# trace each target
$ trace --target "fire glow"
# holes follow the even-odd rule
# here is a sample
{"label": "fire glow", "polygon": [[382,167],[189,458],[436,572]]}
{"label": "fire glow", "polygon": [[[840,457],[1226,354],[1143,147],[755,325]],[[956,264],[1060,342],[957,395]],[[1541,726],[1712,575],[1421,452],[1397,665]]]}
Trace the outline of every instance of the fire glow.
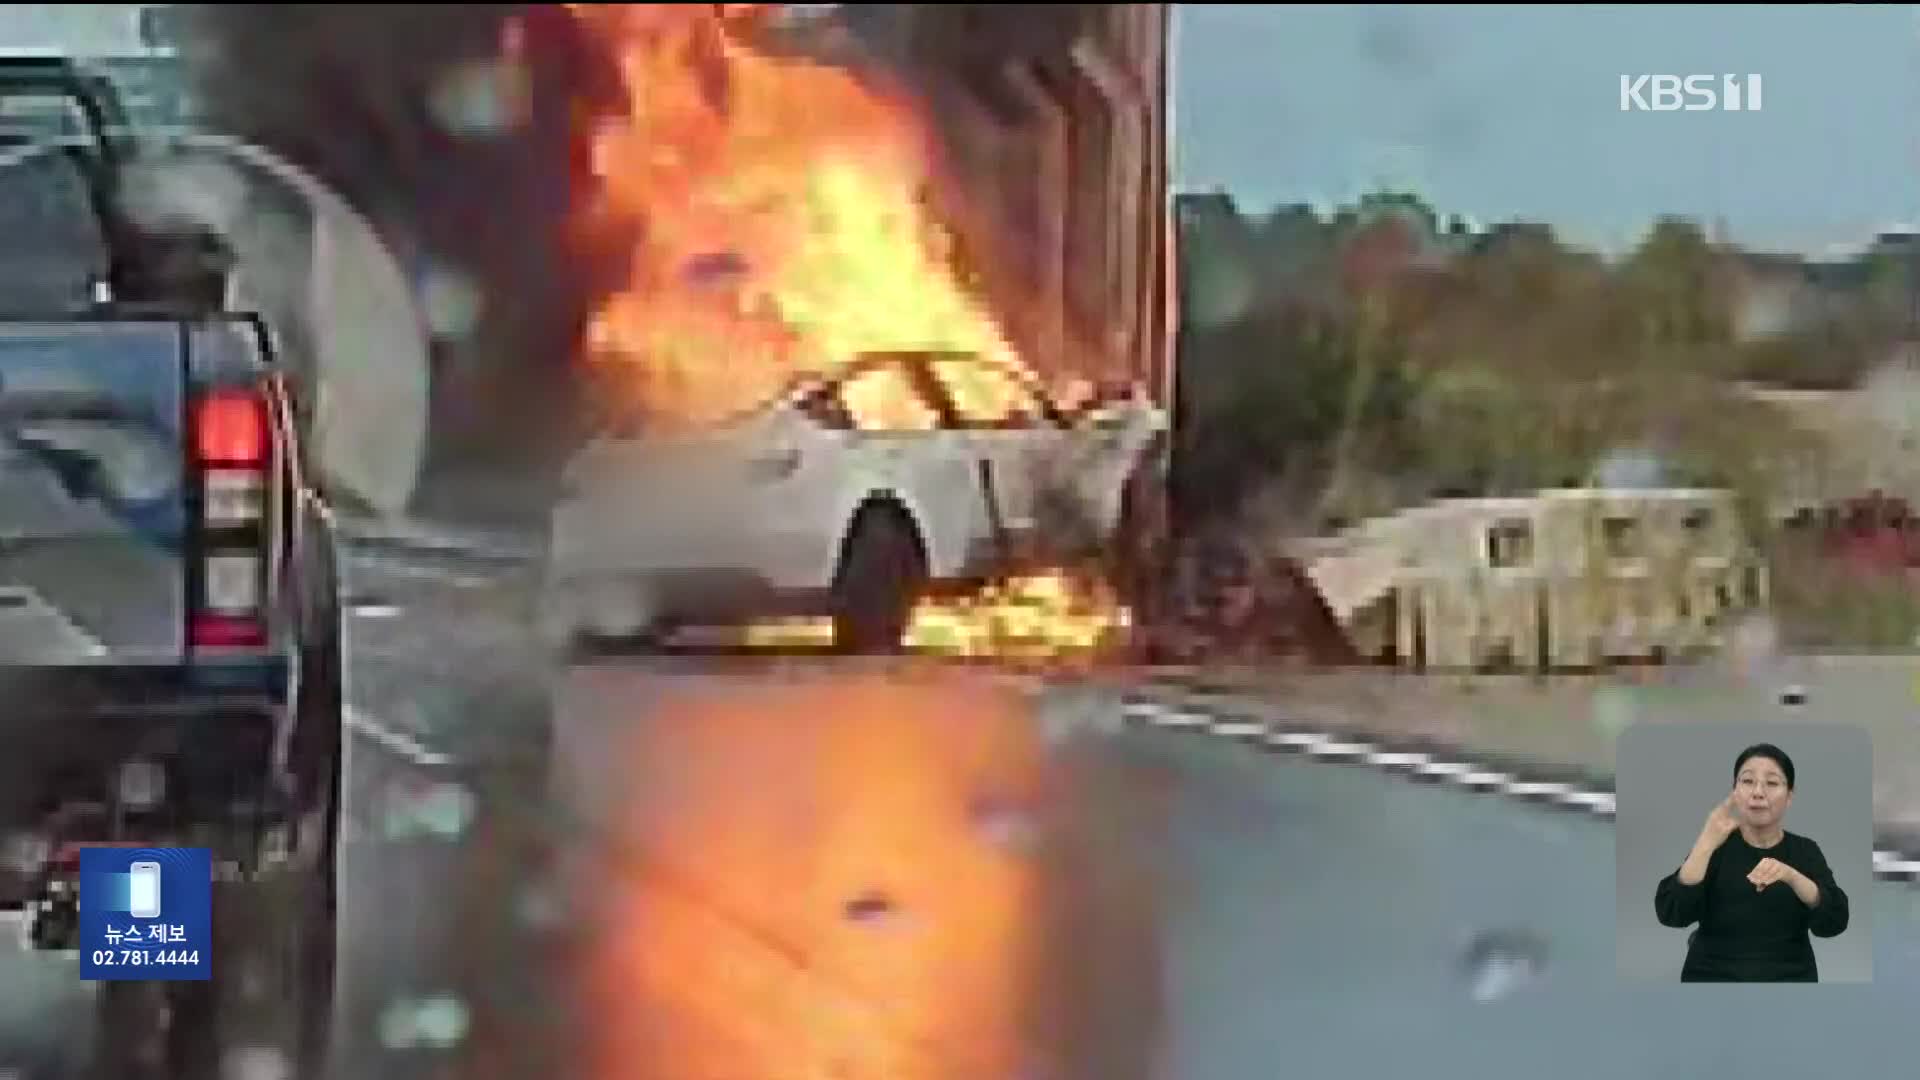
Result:
{"label": "fire glow", "polygon": [[1114,644],[1114,637],[1129,628],[1129,613],[1106,589],[1091,581],[1082,582],[1058,571],[1018,577],[988,587],[976,596],[957,601],[924,601],[916,607],[903,644],[917,651],[965,657],[1047,658],[1065,653],[1092,653]]}
{"label": "fire glow", "polygon": [[949,237],[926,206],[931,156],[929,134],[905,99],[840,67],[757,51],[751,41],[770,13],[771,5],[578,5],[573,17],[615,56],[625,92],[624,109],[600,123],[590,143],[597,188],[584,222],[591,235],[632,237],[625,283],[605,297],[590,319],[585,347],[590,362],[620,365],[620,383],[652,424],[700,424],[758,405],[796,375],[832,370],[867,350],[916,349],[967,351],[1011,363],[1016,357],[995,320],[955,276]]}
{"label": "fire glow", "polygon": [[[846,69],[760,50],[752,44],[776,5],[574,5],[573,18],[614,57],[624,91],[624,105],[595,129],[590,154],[597,188],[580,221],[589,236],[631,244],[625,279],[590,315],[584,352],[649,426],[669,428],[707,425],[759,405],[799,376],[829,372],[867,352],[902,350],[964,351],[1003,365],[1023,364],[991,312],[959,278],[950,237],[928,205],[933,154],[930,133],[906,98]],[[1097,647],[1126,622],[1126,612],[1105,596],[1052,572],[1005,582],[969,599],[920,602],[903,645],[916,650],[959,655],[1042,654]],[[749,646],[820,645],[821,625],[768,622],[747,628]],[[860,402],[860,412],[887,427],[926,424],[923,411],[902,402]],[[1005,384],[984,381],[958,397],[977,403]]]}

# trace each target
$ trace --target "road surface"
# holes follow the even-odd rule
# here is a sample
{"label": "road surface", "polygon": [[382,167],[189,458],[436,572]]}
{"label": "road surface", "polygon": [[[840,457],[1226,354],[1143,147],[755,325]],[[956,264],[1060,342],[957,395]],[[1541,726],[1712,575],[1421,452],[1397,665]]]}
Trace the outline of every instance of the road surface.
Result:
{"label": "road surface", "polygon": [[[648,658],[550,674],[527,642],[522,572],[446,558],[361,555],[352,561],[351,699],[339,1075],[360,1078],[944,1077],[1253,1080],[1289,1075],[1692,1077],[1749,1066],[1776,1075],[1905,1076],[1913,1067],[1904,1041],[1920,982],[1920,888],[1878,882],[1870,892],[1876,984],[1722,994],[1615,982],[1612,837],[1605,819],[1272,753],[1219,735],[1120,727],[1113,699],[1095,688],[1045,690],[988,675]],[[0,952],[0,1076],[62,1076],[85,1056],[90,1035],[71,959]],[[1746,1037],[1779,1015],[1818,1039]]]}

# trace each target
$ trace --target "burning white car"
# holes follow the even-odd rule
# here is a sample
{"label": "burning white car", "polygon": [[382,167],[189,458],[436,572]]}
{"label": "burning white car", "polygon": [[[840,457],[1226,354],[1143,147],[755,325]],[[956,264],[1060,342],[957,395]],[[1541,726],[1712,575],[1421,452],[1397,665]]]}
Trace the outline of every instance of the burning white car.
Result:
{"label": "burning white car", "polygon": [[916,599],[946,589],[965,590],[1028,565],[1063,563],[1122,544],[1155,509],[1165,474],[1166,414],[1140,397],[1099,399],[1068,412],[1021,368],[962,352],[868,352],[829,376],[802,379],[762,406],[690,434],[613,431],[596,438],[568,466],[565,492],[554,513],[544,619],[556,642],[575,647],[660,638],[681,626],[794,614],[832,616],[837,647],[867,653],[898,648]]}

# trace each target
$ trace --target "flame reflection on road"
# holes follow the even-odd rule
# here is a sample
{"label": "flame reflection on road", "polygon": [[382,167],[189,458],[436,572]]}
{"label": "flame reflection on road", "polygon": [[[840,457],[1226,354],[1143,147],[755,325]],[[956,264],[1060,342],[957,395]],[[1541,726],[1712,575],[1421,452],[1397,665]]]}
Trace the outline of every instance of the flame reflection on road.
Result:
{"label": "flame reflection on road", "polygon": [[1028,700],[978,678],[951,674],[924,680],[877,676],[741,681],[716,694],[710,681],[640,711],[602,761],[572,764],[607,778],[603,827],[615,834],[621,868],[596,887],[594,943],[584,951],[588,1077],[624,1080],[781,1077],[908,1080],[1098,1076],[1105,1080],[1149,1075],[1157,1015],[1153,885],[1141,829],[1155,803],[1148,788],[1070,748],[1047,749]]}

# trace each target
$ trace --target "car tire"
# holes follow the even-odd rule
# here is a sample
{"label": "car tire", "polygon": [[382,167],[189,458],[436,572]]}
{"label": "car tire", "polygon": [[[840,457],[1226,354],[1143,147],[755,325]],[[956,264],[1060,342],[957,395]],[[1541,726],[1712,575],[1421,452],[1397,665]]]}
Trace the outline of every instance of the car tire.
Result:
{"label": "car tire", "polygon": [[901,651],[914,604],[927,579],[926,560],[918,534],[904,512],[887,507],[871,507],[858,514],[845,543],[832,587],[835,648],[838,652],[856,654],[891,654]]}

